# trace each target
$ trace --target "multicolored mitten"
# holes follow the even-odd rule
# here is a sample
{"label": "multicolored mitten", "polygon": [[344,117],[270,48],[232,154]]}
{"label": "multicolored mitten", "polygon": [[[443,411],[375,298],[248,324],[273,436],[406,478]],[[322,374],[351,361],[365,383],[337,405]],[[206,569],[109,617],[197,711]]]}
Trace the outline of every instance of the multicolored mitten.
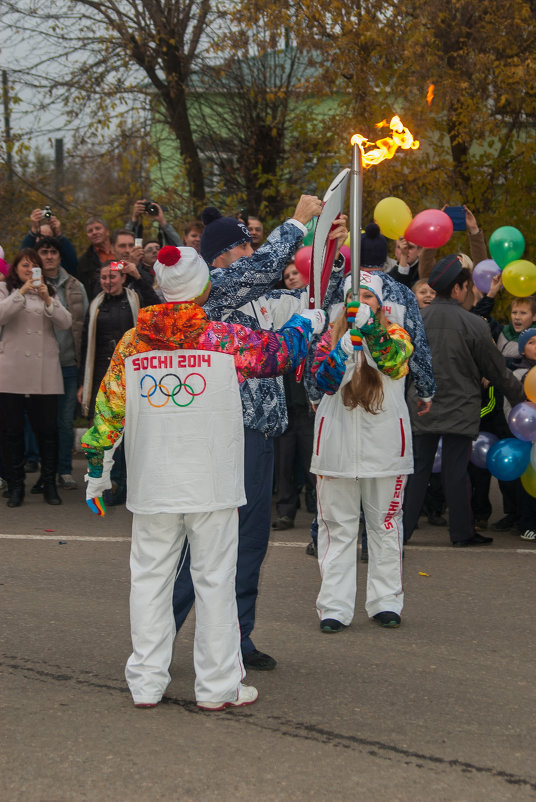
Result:
{"label": "multicolored mitten", "polygon": [[353,328],[358,311],[361,303],[357,300],[348,300],[346,304],[346,317],[347,321],[351,328]]}
{"label": "multicolored mitten", "polygon": [[93,497],[95,498],[86,499],[86,502],[89,508],[92,512],[102,518],[106,513],[106,508],[103,501],[103,497]]}
{"label": "multicolored mitten", "polygon": [[361,351],[363,347],[362,342],[362,337],[361,332],[357,329],[350,329],[349,331],[352,344],[354,351]]}

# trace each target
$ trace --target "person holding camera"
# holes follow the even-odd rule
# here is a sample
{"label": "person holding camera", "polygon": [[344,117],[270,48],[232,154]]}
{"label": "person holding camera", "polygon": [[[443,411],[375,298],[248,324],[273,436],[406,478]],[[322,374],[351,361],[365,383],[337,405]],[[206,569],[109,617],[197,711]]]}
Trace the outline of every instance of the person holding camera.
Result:
{"label": "person holding camera", "polygon": [[131,218],[127,223],[125,228],[133,232],[136,238],[142,238],[143,226],[141,219],[143,215],[147,215],[158,223],[161,236],[159,239],[162,245],[172,245],[179,246],[183,244],[180,236],[170,223],[167,222],[161,207],[155,201],[144,199],[137,200],[132,208]]}
{"label": "person holding camera", "polygon": [[127,229],[115,230],[112,236],[112,249],[115,260],[122,262],[122,268],[125,279],[125,286],[136,291],[140,297],[141,306],[145,306],[162,303],[160,299],[153,289],[154,279],[151,270],[144,265],[144,251],[142,247],[136,245],[134,235]]}
{"label": "person holding camera", "polygon": [[78,274],[78,261],[75,248],[71,241],[61,233],[61,224],[59,220],[53,213],[49,206],[45,206],[44,210],[38,209],[34,209],[30,216],[31,225],[30,230],[21,243],[21,249],[30,248],[34,249],[38,240],[43,237],[53,237],[58,240],[62,265],[67,272],[76,277]]}
{"label": "person holding camera", "polygon": [[57,451],[57,409],[58,397],[64,390],[59,354],[59,348],[54,329],[65,330],[72,326],[72,314],[58,301],[53,286],[43,279],[41,258],[33,249],[22,249],[15,257],[5,281],[0,283],[0,448],[5,478],[8,484],[8,507],[21,506],[25,493],[25,469],[24,421],[26,412],[38,443],[41,458],[44,500],[49,504],[56,505],[62,503],[56,489]]}

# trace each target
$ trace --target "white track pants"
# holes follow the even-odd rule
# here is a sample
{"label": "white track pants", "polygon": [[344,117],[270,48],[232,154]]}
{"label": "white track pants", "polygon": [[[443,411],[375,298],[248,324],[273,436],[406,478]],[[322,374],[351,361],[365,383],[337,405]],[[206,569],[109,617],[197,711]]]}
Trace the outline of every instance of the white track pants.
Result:
{"label": "white track pants", "polygon": [[354,615],[356,591],[357,545],[360,510],[362,504],[367,528],[369,558],[366,601],[366,610],[369,617],[383,611],[401,612],[403,605],[402,566],[403,533],[402,528],[402,505],[406,476],[359,479],[332,478],[319,476],[317,482],[318,518],[318,558],[322,582],[316,604],[320,619],[333,618],[346,625],[350,624]]}
{"label": "white track pants", "polygon": [[132,529],[130,614],[133,651],[127,662],[125,676],[135,703],[154,703],[160,700],[170,681],[169,668],[171,662],[175,628],[172,606],[174,579],[185,536],[189,538],[191,557],[191,571],[196,597],[196,622],[194,648],[195,694],[197,701],[231,701],[237,698],[245,672],[242,662],[236,601],[235,582],[238,541],[238,513],[235,508],[205,513],[134,515]]}

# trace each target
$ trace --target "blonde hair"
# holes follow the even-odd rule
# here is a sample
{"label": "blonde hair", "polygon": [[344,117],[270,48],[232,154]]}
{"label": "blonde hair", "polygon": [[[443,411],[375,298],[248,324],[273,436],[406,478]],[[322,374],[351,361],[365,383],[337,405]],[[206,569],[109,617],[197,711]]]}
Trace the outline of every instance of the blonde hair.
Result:
{"label": "blonde hair", "polygon": [[474,266],[473,262],[469,256],[463,253],[458,253],[457,256],[463,268],[467,268],[468,270],[472,272]]}
{"label": "blonde hair", "polygon": [[[384,398],[383,385],[379,370],[371,366],[363,355],[360,365],[356,364],[350,380],[342,387],[341,394],[344,405],[351,410],[361,406],[369,414],[376,414],[381,411]],[[350,327],[347,322],[344,308],[340,315],[333,323],[331,335],[331,344],[333,349],[339,340]],[[384,327],[388,326],[388,321],[381,307],[374,316]]]}

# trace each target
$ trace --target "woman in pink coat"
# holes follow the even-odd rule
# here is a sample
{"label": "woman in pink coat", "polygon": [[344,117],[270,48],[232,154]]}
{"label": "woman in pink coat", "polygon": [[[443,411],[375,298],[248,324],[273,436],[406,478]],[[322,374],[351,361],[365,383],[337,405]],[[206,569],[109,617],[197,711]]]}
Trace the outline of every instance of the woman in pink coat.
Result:
{"label": "woman in pink coat", "polygon": [[68,329],[72,324],[71,315],[55,296],[54,288],[45,282],[43,275],[33,275],[34,268],[42,268],[40,257],[31,249],[23,249],[16,255],[5,281],[0,283],[0,451],[8,487],[8,507],[21,506],[24,496],[24,413],[26,412],[38,442],[41,458],[45,502],[58,505],[61,501],[57,493],[55,481],[57,456],[57,396],[64,392],[58,345],[53,328]]}

